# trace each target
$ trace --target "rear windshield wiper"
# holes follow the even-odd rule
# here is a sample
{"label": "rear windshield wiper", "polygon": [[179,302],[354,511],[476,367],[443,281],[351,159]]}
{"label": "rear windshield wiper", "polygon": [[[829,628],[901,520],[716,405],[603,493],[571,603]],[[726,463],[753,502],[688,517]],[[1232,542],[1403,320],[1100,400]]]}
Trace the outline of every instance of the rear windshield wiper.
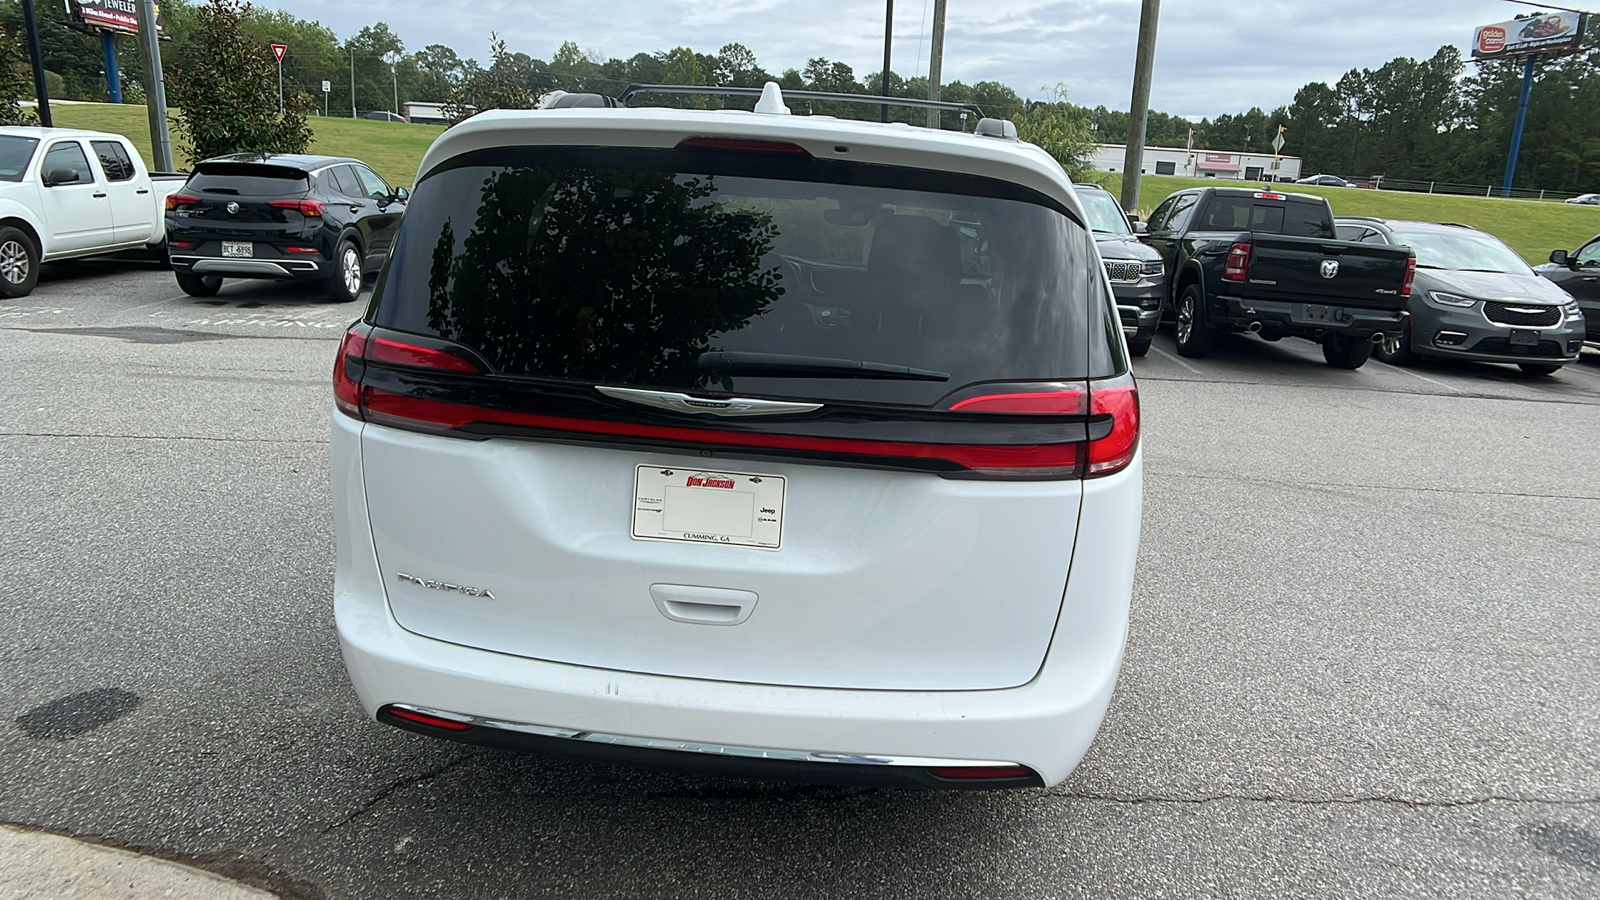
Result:
{"label": "rear windshield wiper", "polygon": [[893,380],[948,381],[950,374],[935,371],[868,361],[798,355],[752,352],[724,351],[700,354],[699,367],[701,372],[714,375],[742,375],[768,377],[856,378]]}

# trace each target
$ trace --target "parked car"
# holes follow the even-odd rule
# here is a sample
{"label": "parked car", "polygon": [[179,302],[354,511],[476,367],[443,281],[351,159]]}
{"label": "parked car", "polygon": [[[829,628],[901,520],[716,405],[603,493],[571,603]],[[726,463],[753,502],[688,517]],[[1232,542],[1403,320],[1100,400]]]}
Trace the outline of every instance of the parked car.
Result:
{"label": "parked car", "polygon": [[161,211],[165,196],[183,183],[184,175],[173,173],[150,174],[137,150],[121,135],[73,129],[9,126],[0,128],[0,297],[24,297],[35,288],[41,263],[130,251],[148,252],[160,259],[164,254],[165,235]]}
{"label": "parked car", "polygon": [[283,154],[239,154],[209,159],[198,164],[186,184],[166,200],[170,256],[179,287],[193,297],[215,296],[226,278],[321,281],[329,298],[342,303],[356,300],[365,277],[381,267],[404,213],[409,193],[405,188],[392,188],[366,164],[350,158]]}
{"label": "parked car", "polygon": [[381,110],[362,112],[358,117],[362,119],[392,122],[405,122],[408,120],[403,116],[389,111]]}
{"label": "parked car", "polygon": [[1093,740],[1119,673],[1141,520],[1138,396],[1084,210],[1063,170],[1008,123],[985,118],[971,135],[788,113],[771,82],[754,112],[618,107],[484,112],[443,133],[423,157],[413,199],[374,303],[344,337],[334,371],[335,614],[345,660],[360,703],[378,721],[436,737],[622,762],[763,778],[950,788],[1050,785],[1065,779]]}
{"label": "parked car", "polygon": [[1218,334],[1233,331],[1254,332],[1269,341],[1292,335],[1320,343],[1327,363],[1338,368],[1358,369],[1370,356],[1374,342],[1399,331],[1416,263],[1410,252],[1402,248],[1337,241],[1331,209],[1325,199],[1311,195],[1233,188],[1203,188],[1181,191],[1167,198],[1152,213],[1143,240],[1160,252],[1171,276],[1169,300],[1175,310],[1177,350],[1186,357],[1207,356]]}
{"label": "parked car", "polygon": [[1417,273],[1404,325],[1398,334],[1387,336],[1375,353],[1385,362],[1405,366],[1419,357],[1450,358],[1516,364],[1528,374],[1549,375],[1577,357],[1583,342],[1584,322],[1575,300],[1539,275],[1510,248],[1493,236],[1464,225],[1342,216],[1337,221],[1340,238],[1367,243],[1409,247],[1417,256]]}
{"label": "parked car", "polygon": [[1299,179],[1294,182],[1298,184],[1324,186],[1327,187],[1346,187],[1350,186],[1349,182],[1336,176],[1323,174],[1304,177]]}
{"label": "parked car", "polygon": [[1573,251],[1557,250],[1552,252],[1547,263],[1535,267],[1535,271],[1561,288],[1575,300],[1584,316],[1587,341],[1600,343],[1600,235]]}
{"label": "parked car", "polygon": [[1600,194],[1594,193],[1587,193],[1575,197],[1569,198],[1564,201],[1566,204],[1589,205],[1600,205]]}
{"label": "parked car", "polygon": [[1076,189],[1086,212],[1116,300],[1121,324],[1130,354],[1140,358],[1148,352],[1160,321],[1162,302],[1168,291],[1166,273],[1159,253],[1140,242],[1134,228],[1115,197],[1104,188],[1094,184],[1076,184]]}

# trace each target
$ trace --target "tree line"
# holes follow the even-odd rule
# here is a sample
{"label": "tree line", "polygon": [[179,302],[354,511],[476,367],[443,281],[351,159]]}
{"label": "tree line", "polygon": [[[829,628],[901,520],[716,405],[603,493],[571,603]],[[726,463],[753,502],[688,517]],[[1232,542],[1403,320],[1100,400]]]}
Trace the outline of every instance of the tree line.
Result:
{"label": "tree line", "polygon": [[[777,72],[768,71],[747,47],[733,42],[710,54],[685,47],[611,58],[566,40],[547,61],[512,49],[491,34],[484,62],[437,43],[410,52],[384,21],[371,24],[342,40],[328,28],[281,11],[249,7],[239,16],[237,27],[242,44],[288,43],[283,69],[285,92],[305,109],[348,115],[350,111],[391,110],[409,100],[453,105],[459,117],[481,108],[529,106],[552,89],[615,94],[634,82],[758,87],[771,79],[787,89],[926,98],[927,79],[889,73],[887,86],[877,70],[860,77],[848,63],[819,56]],[[1521,67],[1511,62],[1469,64],[1452,45],[1425,60],[1398,57],[1375,69],[1352,69],[1333,83],[1306,83],[1288,105],[1193,120],[1152,110],[1147,123],[1148,144],[1183,148],[1193,135],[1195,149],[1266,152],[1280,125],[1287,127],[1285,153],[1303,158],[1303,170],[1349,176],[1479,184],[1499,183],[1520,89]],[[1600,17],[1595,17],[1581,54],[1540,65],[1529,111],[1517,186],[1566,192],[1600,187]],[[941,86],[941,99],[979,105],[986,115],[1014,119],[1024,137],[1044,146],[1072,172],[1082,172],[1093,142],[1121,143],[1127,132],[1127,112],[1070,103],[1063,83],[1046,90],[1046,100],[1029,100],[1004,83],[988,80],[969,85],[958,81]],[[41,39],[52,97],[107,100],[100,41],[97,37],[42,20]],[[210,0],[163,0],[163,62],[170,70],[206,64],[200,12]],[[141,62],[133,37],[118,37],[126,102],[143,102]],[[0,25],[15,43],[22,33],[18,0],[0,0]],[[875,118],[873,107],[809,103],[800,111]],[[705,98],[657,97],[652,102],[700,105],[724,102]],[[922,111],[896,108],[892,118],[923,123]],[[972,127],[946,112],[940,123],[947,128]]]}

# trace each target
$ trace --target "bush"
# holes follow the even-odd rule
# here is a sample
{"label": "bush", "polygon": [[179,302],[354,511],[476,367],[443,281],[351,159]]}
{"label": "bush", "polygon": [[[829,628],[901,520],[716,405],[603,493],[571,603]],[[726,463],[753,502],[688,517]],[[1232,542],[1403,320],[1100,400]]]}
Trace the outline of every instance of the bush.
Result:
{"label": "bush", "polygon": [[0,29],[0,125],[38,125],[36,116],[33,111],[23,109],[18,101],[33,97],[31,68],[24,55],[21,42],[6,29]]}
{"label": "bush", "polygon": [[175,67],[167,83],[169,102],[183,111],[174,115],[181,140],[191,159],[198,160],[230,153],[306,153],[312,136],[305,119],[315,102],[304,92],[285,98],[285,112],[278,113],[277,64],[268,47],[246,36],[240,25],[253,9],[246,0],[209,0],[195,7],[189,61]]}

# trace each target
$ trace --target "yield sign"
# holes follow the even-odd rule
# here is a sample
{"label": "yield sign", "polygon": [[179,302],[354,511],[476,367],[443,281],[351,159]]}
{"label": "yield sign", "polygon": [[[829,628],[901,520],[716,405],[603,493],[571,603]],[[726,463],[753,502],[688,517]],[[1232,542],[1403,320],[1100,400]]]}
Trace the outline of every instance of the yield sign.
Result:
{"label": "yield sign", "polygon": [[285,55],[288,48],[286,44],[274,43],[270,45],[277,62],[281,63]]}

